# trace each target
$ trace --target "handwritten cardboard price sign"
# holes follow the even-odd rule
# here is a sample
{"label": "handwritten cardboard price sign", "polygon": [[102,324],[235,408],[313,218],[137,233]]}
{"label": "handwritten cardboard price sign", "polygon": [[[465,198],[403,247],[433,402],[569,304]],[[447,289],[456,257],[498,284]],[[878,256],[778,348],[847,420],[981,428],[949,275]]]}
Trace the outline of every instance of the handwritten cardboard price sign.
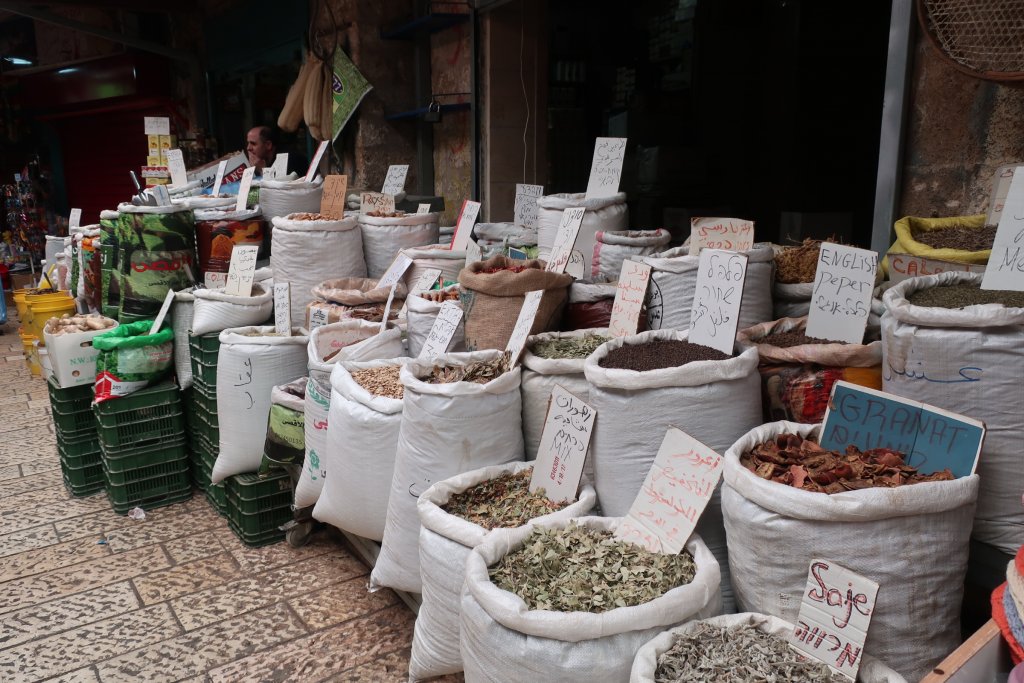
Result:
{"label": "handwritten cardboard price sign", "polygon": [[429,359],[446,353],[463,317],[463,310],[458,302],[452,301],[446,301],[442,306],[420,351],[417,358]]}
{"label": "handwritten cardboard price sign", "polygon": [[526,227],[536,228],[539,211],[538,200],[543,194],[544,187],[540,185],[517,184],[514,205],[514,224]]}
{"label": "handwritten cardboard price sign", "polygon": [[244,297],[250,296],[253,282],[259,245],[234,245],[232,252],[226,284],[224,290],[225,294]]}
{"label": "handwritten cardboard price sign", "polygon": [[166,155],[168,169],[170,173],[172,186],[179,187],[184,186],[187,182],[187,173],[181,149],[168,149]]}
{"label": "handwritten cardboard price sign", "polygon": [[542,434],[529,488],[531,493],[542,487],[548,499],[556,502],[575,501],[588,450],[596,415],[596,411],[589,405],[557,383],[552,391],[547,417]]}
{"label": "handwritten cardboard price sign", "polygon": [[275,160],[269,170],[271,170],[273,178],[283,178],[287,175],[287,170],[289,158],[289,153],[283,152],[276,155]]}
{"label": "handwritten cardboard price sign", "polygon": [[807,336],[856,344],[863,342],[877,270],[878,255],[873,251],[826,242],[821,244],[806,331]]}
{"label": "handwritten cardboard price sign", "polygon": [[292,327],[291,316],[290,282],[275,282],[273,291],[274,303],[275,332],[279,335],[284,336],[291,336],[291,331]]}
{"label": "handwritten cardboard price sign", "polygon": [[404,191],[409,165],[391,165],[388,169],[381,193],[384,194],[396,195]]}
{"label": "handwritten cardboard price sign", "polygon": [[542,299],[544,294],[544,290],[535,290],[527,293],[515,326],[510,336],[506,349],[510,354],[510,365],[514,366],[518,361],[534,323]]}
{"label": "handwritten cardboard price sign", "polygon": [[392,284],[391,284],[388,298],[383,313],[382,320],[377,334],[382,334],[386,330],[389,320],[390,311],[392,306],[397,286],[397,282]]}
{"label": "handwritten cardboard price sign", "polygon": [[219,162],[216,173],[212,190],[212,195],[216,196],[220,193],[220,189],[223,182],[226,171],[227,161],[223,160]]}
{"label": "handwritten cardboard price sign", "polygon": [[367,192],[363,192],[361,196],[360,214],[367,214],[373,212],[377,212],[385,214],[393,214],[395,211],[395,205],[394,196],[377,193]]}
{"label": "handwritten cardboard price sign", "polygon": [[469,240],[465,247],[466,253],[466,266],[468,266],[479,261],[483,260],[482,250],[477,241]]}
{"label": "handwritten cardboard price sign", "polygon": [[627,259],[623,261],[619,277],[609,325],[609,331],[612,337],[620,337],[636,334],[640,315],[645,298],[652,266]]}
{"label": "handwritten cardboard price sign", "polygon": [[825,664],[833,671],[854,682],[861,662],[863,648],[874,607],[879,585],[829,560],[813,559],[810,564],[807,581],[796,625],[789,638],[791,647],[799,652]]}
{"label": "handwritten cardboard price sign", "polygon": [[624,158],[627,138],[596,138],[591,171],[585,196],[587,199],[607,197],[617,195]]}
{"label": "handwritten cardboard price sign", "polygon": [[455,231],[452,242],[451,249],[455,251],[465,250],[471,239],[472,230],[481,209],[481,204],[477,201],[465,200],[457,222]]}
{"label": "handwritten cardboard price sign", "polygon": [[346,194],[348,183],[348,178],[344,175],[329,175],[324,178],[322,198],[320,209],[320,213],[329,218],[337,220],[342,218],[344,214]]}
{"label": "handwritten cardboard price sign", "polygon": [[248,197],[255,172],[255,167],[250,167],[245,169],[242,175],[238,192],[235,208],[236,212],[240,212],[245,211],[247,205]]}
{"label": "handwritten cardboard price sign", "polygon": [[703,249],[699,258],[699,268],[691,312],[690,331],[687,341],[715,348],[731,356],[735,343],[748,257],[734,252],[711,249]]}
{"label": "handwritten cardboard price sign", "polygon": [[378,288],[389,287],[400,281],[402,277],[412,264],[412,259],[407,255],[403,253],[399,253],[383,276],[379,279]]}
{"label": "handwritten cardboard price sign", "polygon": [[70,230],[72,228],[77,228],[81,226],[81,222],[82,208],[73,208],[70,212],[68,225]]}
{"label": "handwritten cardboard price sign", "polygon": [[723,458],[716,452],[679,429],[673,427],[669,429],[640,490],[629,511],[615,532],[616,537],[639,545],[650,551],[674,555],[681,551],[692,534],[702,513],[710,500],[722,475]]}
{"label": "handwritten cardboard price sign", "polygon": [[750,250],[754,243],[754,222],[732,218],[707,218],[699,217],[691,219],[690,256],[697,256],[703,248],[721,249],[742,252]]}
{"label": "handwritten cardboard price sign", "polygon": [[931,259],[904,253],[890,253],[889,258],[889,278],[894,284],[910,278],[936,274],[944,272],[967,272],[984,274],[986,267],[982,265],[954,262],[936,259]]}
{"label": "handwritten cardboard price sign", "polygon": [[1024,291],[1024,167],[1018,167],[1014,171],[995,237],[990,258],[981,285],[981,289]]}
{"label": "handwritten cardboard price sign", "polygon": [[433,268],[429,268],[424,270],[409,289],[407,297],[398,317],[405,317],[408,305],[409,299],[422,293],[430,290],[438,280],[442,273],[441,269]]}
{"label": "handwritten cardboard price sign", "polygon": [[305,182],[312,182],[316,176],[322,159],[327,149],[329,142],[327,141],[321,141],[307,170],[305,177]]}
{"label": "handwritten cardboard price sign", "polygon": [[422,215],[431,213],[431,203],[419,203],[417,209],[417,215]]}
{"label": "handwritten cardboard price sign", "polygon": [[144,117],[144,133],[147,135],[170,135],[170,125],[168,117]]}
{"label": "handwritten cardboard price sign", "polygon": [[585,212],[584,208],[578,207],[564,210],[547,265],[546,270],[551,272],[564,273],[572,255],[573,247],[578,236]]}
{"label": "handwritten cardboard price sign", "polygon": [[989,211],[986,218],[986,225],[998,225],[1001,219],[1002,214],[1009,192],[1010,187],[1015,170],[1021,166],[1014,164],[1000,166],[996,171],[993,180],[993,187],[989,204]]}

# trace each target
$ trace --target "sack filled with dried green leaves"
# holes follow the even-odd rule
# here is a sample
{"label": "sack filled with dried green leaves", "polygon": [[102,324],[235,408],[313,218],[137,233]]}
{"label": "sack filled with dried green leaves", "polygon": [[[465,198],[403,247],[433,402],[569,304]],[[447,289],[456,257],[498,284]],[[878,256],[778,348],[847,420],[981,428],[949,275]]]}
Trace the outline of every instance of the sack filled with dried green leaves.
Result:
{"label": "sack filled with dried green leaves", "polygon": [[490,350],[469,353],[450,353],[430,359],[415,359],[403,367],[400,376],[404,389],[403,407],[381,551],[371,575],[371,587],[383,586],[417,593],[421,592],[419,553],[420,522],[416,506],[417,499],[434,483],[483,467],[524,460],[519,367],[509,368],[508,357],[503,351]]}
{"label": "sack filled with dried green leaves", "polygon": [[416,622],[409,669],[410,681],[462,671],[462,659],[459,649],[460,594],[465,576],[465,562],[473,548],[480,544],[493,529],[516,527],[529,522],[568,519],[588,514],[596,502],[596,494],[592,485],[584,480],[574,501],[554,502],[547,498],[543,489],[531,494],[528,489],[534,463],[517,462],[504,465],[484,467],[434,484],[418,499],[417,506],[422,527],[419,539],[419,549],[422,585],[422,601]]}
{"label": "sack filled with dried green leaves", "polygon": [[[838,674],[834,674],[823,664],[801,657],[788,646],[787,635],[793,631],[794,625],[776,617],[753,613],[739,613],[690,622],[662,633],[641,647],[636,656],[629,679],[630,683],[749,683],[753,681],[776,681],[780,683],[847,683],[848,679]],[[857,677],[858,683],[905,683],[906,679],[874,658],[863,655]]]}
{"label": "sack filled with dried green leaves", "polygon": [[462,595],[460,624],[462,657],[467,681],[557,681],[564,683],[627,680],[637,650],[661,631],[690,620],[710,617],[721,612],[719,564],[698,535],[692,535],[682,552],[675,556],[653,554],[636,545],[610,538],[622,518],[585,517],[574,520],[548,521],[514,529],[493,531],[473,550],[466,564],[466,582]]}

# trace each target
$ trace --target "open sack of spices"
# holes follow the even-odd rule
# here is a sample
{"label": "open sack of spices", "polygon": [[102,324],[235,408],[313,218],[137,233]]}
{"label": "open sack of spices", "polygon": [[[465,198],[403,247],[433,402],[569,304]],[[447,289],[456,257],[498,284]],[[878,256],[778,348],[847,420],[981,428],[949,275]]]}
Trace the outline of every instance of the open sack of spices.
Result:
{"label": "open sack of spices", "polygon": [[325,469],[337,475],[324,478],[323,486],[313,511],[314,518],[361,537],[380,542],[383,537],[402,417],[404,389],[400,379],[401,366],[413,360],[407,357],[376,360],[342,361],[334,366],[330,378],[329,414],[326,423],[326,442],[321,456]]}
{"label": "open sack of spices", "polygon": [[539,258],[547,260],[554,246],[560,224],[565,210],[570,208],[583,207],[585,211],[570,260],[582,260],[584,275],[591,272],[597,233],[623,231],[628,230],[629,214],[626,194],[622,191],[606,197],[587,198],[584,192],[578,193],[562,193],[543,196],[537,200],[538,209],[537,224],[537,244],[539,248]]}
{"label": "open sack of spices", "polygon": [[504,349],[514,328],[526,295],[529,291],[544,290],[541,302],[530,333],[535,334],[555,329],[559,326],[569,287],[573,280],[571,275],[545,271],[545,261],[535,260],[515,260],[501,255],[471,264],[459,273],[459,283],[462,287],[462,300],[465,313],[465,335],[467,350]]}
{"label": "open sack of spices", "polygon": [[510,367],[508,353],[491,350],[471,353],[451,353],[428,360],[415,360],[402,367],[400,376],[404,389],[403,407],[393,476],[381,551],[371,575],[371,588],[384,586],[417,593],[421,591],[421,584],[418,547],[420,530],[416,499],[434,483],[482,467],[524,460],[521,420],[520,367]]}
{"label": "open sack of spices", "polygon": [[[564,311],[560,329],[564,331],[598,328],[605,328],[609,326],[618,282],[596,283],[576,281],[570,285],[568,302]],[[646,329],[646,313],[641,311],[638,323],[638,331]]]}
{"label": "open sack of spices", "polygon": [[192,293],[194,300],[190,334],[198,336],[231,328],[264,324],[273,314],[273,296],[272,283],[258,283],[254,282],[249,296],[228,295],[224,289],[195,289]]}
{"label": "open sack of spices", "polygon": [[[461,600],[461,651],[467,681],[558,681],[562,682],[627,681],[638,648],[663,630],[690,620],[720,614],[719,564],[696,533],[678,555],[655,554],[631,543],[615,539],[612,534],[622,518],[585,517],[574,520],[551,520],[513,529],[493,531],[473,550],[466,564],[466,581]],[[608,566],[618,567],[618,572],[607,571]]]}
{"label": "open sack of spices", "polygon": [[466,255],[465,250],[452,250],[449,244],[432,244],[424,246],[403,249],[401,253],[410,258],[412,262],[402,277],[402,281],[406,286],[410,290],[428,269],[437,269],[441,271],[440,277],[443,281],[450,282],[456,281],[459,273],[465,266]]}
{"label": "open sack of spices", "polygon": [[971,264],[986,265],[989,259],[997,225],[986,226],[984,213],[978,215],[938,218],[904,217],[894,224],[896,240],[887,253],[880,270],[888,272],[888,254],[905,253],[925,258]]}
{"label": "open sack of spices", "polygon": [[409,671],[411,681],[462,671],[462,661],[459,648],[460,595],[465,577],[465,565],[470,553],[495,529],[520,527],[528,523],[575,518],[588,514],[596,502],[596,495],[592,486],[584,480],[576,500],[557,502],[548,499],[542,489],[530,494],[529,487],[533,464],[516,462],[504,465],[485,467],[433,484],[417,501],[420,523],[419,551],[422,582],[422,600],[416,621]]}
{"label": "open sack of spices", "polygon": [[739,609],[775,615],[792,622],[797,619],[811,559],[826,558],[880,585],[864,650],[893,667],[909,680],[918,680],[960,643],[959,614],[967,565],[970,531],[979,484],[978,475],[944,480],[937,476],[923,476],[905,465],[902,455],[891,451],[860,452],[850,448],[841,453],[822,452],[815,442],[819,426],[777,422],[755,428],[737,441],[725,454],[722,501],[733,587]]}
{"label": "open sack of spices", "polygon": [[983,421],[987,430],[977,468],[981,481],[973,533],[974,539],[1012,555],[1024,542],[1024,510],[1019,499],[1024,488],[1024,460],[1021,456],[1021,417],[1024,413],[1024,392],[1020,389],[1024,362],[1024,293],[980,289],[982,274],[948,272],[932,276],[912,278],[891,287],[885,295],[887,312],[883,320],[883,345],[884,349],[883,390]]}
{"label": "open sack of spices", "polygon": [[359,214],[358,219],[363,241],[363,251],[367,268],[368,277],[379,278],[383,276],[391,264],[402,250],[436,244],[439,238],[439,213],[409,214],[400,211],[389,214]]}
{"label": "open sack of spices", "polygon": [[[732,355],[687,341],[688,332],[658,330],[610,340],[584,360],[584,374],[590,386],[589,401],[599,416],[594,425],[589,459],[593,464],[595,486],[603,514],[625,516],[637,495],[656,456],[668,427],[675,426],[721,454],[739,437],[762,422],[757,349],[738,342]],[[718,490],[714,493],[696,528],[721,565],[724,608],[731,611],[732,597],[728,576],[728,558]]]}
{"label": "open sack of spices", "polygon": [[[459,285],[454,284],[440,289],[433,289],[409,296],[407,300],[407,337],[410,355],[414,357],[418,356],[429,336],[434,323],[444,303],[451,300],[461,308]],[[457,352],[465,350],[465,321],[462,317],[449,345],[449,351]]]}
{"label": "open sack of spices", "polygon": [[834,382],[841,380],[878,390],[882,389],[882,343],[876,340],[866,344],[852,344],[808,337],[805,333],[807,317],[783,319],[756,325],[741,332],[738,337],[746,343],[756,346],[759,356],[763,408],[766,421],[787,420],[803,423],[818,423],[823,419]]}
{"label": "open sack of spices", "polygon": [[[314,328],[323,324],[335,322],[348,318],[353,318],[381,322],[383,311],[390,294],[390,287],[379,287],[377,278],[341,278],[324,281],[312,288],[313,300],[308,304],[305,316],[306,323]],[[408,293],[405,286],[400,280],[395,289],[395,294],[389,319],[395,319]]]}
{"label": "open sack of spices", "polygon": [[[641,647],[636,656],[629,679],[630,683],[749,683],[753,681],[791,681],[803,683],[849,683],[845,676],[833,674],[826,665],[801,656],[790,647],[788,635],[793,632],[794,625],[776,617],[754,613],[739,613],[688,622],[659,635]],[[864,654],[857,675],[857,683],[906,683],[906,679],[876,659]]]}

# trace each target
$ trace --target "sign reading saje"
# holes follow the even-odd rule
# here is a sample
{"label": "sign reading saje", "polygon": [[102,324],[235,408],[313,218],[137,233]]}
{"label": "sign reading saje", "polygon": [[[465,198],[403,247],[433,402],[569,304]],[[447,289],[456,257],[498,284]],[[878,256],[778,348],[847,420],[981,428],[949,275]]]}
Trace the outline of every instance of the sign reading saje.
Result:
{"label": "sign reading saje", "polygon": [[547,499],[558,502],[575,500],[588,451],[596,415],[596,411],[589,405],[557,383],[552,390],[546,421],[543,430],[529,488],[532,493],[543,487]]}

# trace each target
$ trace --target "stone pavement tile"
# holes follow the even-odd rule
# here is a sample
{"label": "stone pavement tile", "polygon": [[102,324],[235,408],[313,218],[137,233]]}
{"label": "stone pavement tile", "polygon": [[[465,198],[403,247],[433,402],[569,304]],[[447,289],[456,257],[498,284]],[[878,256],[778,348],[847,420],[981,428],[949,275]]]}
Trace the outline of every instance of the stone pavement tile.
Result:
{"label": "stone pavement tile", "polygon": [[209,528],[223,524],[225,520],[212,510],[161,516],[151,520],[147,514],[147,519],[142,522],[104,531],[106,539],[114,553],[175,539],[195,533],[206,533]]}
{"label": "stone pavement tile", "polygon": [[4,512],[0,512],[0,535],[30,528],[44,523],[71,518],[109,508],[110,504],[104,496],[95,496],[90,498],[70,499],[58,506],[43,506],[32,509],[24,509]]}
{"label": "stone pavement tile", "polygon": [[99,678],[94,669],[90,667],[76,670],[55,678],[46,679],[43,683],[101,683]]}
{"label": "stone pavement tile", "polygon": [[[36,490],[56,484],[63,486],[62,477],[59,471],[49,471],[45,473],[3,481],[0,481],[0,499],[17,496],[25,492]],[[4,459],[0,456],[0,462]]]}
{"label": "stone pavement tile", "polygon": [[222,585],[240,577],[242,573],[231,556],[225,552],[220,554],[153,572],[137,577],[133,581],[144,603],[153,604]]}
{"label": "stone pavement tile", "polygon": [[398,603],[398,597],[390,590],[381,590],[371,593],[367,589],[367,577],[361,576],[350,580],[289,599],[288,603],[310,629],[315,631],[339,624],[343,622],[390,606]]}
{"label": "stone pavement tile", "polygon": [[0,467],[0,481],[4,481],[13,479],[17,479],[22,476],[19,464],[15,463],[16,464],[5,464]]}
{"label": "stone pavement tile", "polygon": [[72,671],[98,661],[108,660],[122,654],[174,637],[181,632],[168,605],[158,605],[101,620],[79,628],[0,651],[0,680],[31,681]]}
{"label": "stone pavement tile", "polygon": [[[0,558],[0,583],[14,579],[41,573],[110,555],[110,549],[93,538],[84,538],[61,543],[56,543],[39,548]],[[52,524],[46,527],[52,529]]]}
{"label": "stone pavement tile", "polygon": [[158,545],[79,564],[45,573],[8,582],[3,585],[4,600],[0,604],[0,614],[9,612],[56,598],[115,583],[167,567],[169,563],[167,556]]}
{"label": "stone pavement tile", "polygon": [[[298,620],[282,603],[224,621],[188,634],[176,637],[97,664],[103,683],[135,682],[143,679],[149,683],[171,683],[190,676],[195,676],[211,668],[272,647],[280,643],[303,636],[307,633]],[[262,669],[259,675],[262,681],[274,680],[266,675],[267,669]]]}
{"label": "stone pavement tile", "polygon": [[329,554],[307,560],[268,572],[234,581],[225,585],[192,593],[171,602],[175,612],[186,631],[194,630],[236,614],[248,612],[287,598],[359,576],[365,571],[361,563],[346,554]]}
{"label": "stone pavement tile", "polygon": [[15,496],[0,498],[0,513],[16,510],[31,509],[43,506],[56,504],[73,498],[63,484],[54,483],[50,485],[25,492]]}
{"label": "stone pavement tile", "polygon": [[0,647],[6,649],[34,639],[77,628],[96,621],[133,611],[141,607],[136,595],[129,582],[122,582],[25,608],[6,615],[0,624]]}
{"label": "stone pavement tile", "polygon": [[378,657],[374,661],[354,667],[343,672],[324,679],[321,683],[396,683],[408,681],[408,666],[411,649],[407,648]]}
{"label": "stone pavement tile", "polygon": [[27,402],[30,400],[28,396],[27,392],[22,391],[16,392],[0,397],[0,405],[19,405],[27,406]]}
{"label": "stone pavement tile", "polygon": [[163,543],[165,549],[174,563],[179,564],[211,556],[225,551],[224,547],[213,530],[207,529],[199,532]]}
{"label": "stone pavement tile", "polygon": [[[162,524],[164,520],[176,517],[186,510],[181,503],[146,511],[146,519],[140,521],[115,513],[108,502],[101,510],[71,519],[56,520],[55,525],[60,540],[67,540],[91,535],[100,536],[112,536],[120,530],[131,529],[139,529],[140,534],[147,525]],[[106,497],[98,496],[100,500],[107,501]],[[177,523],[184,523],[184,519]]]}
{"label": "stone pavement tile", "polygon": [[216,532],[221,542],[231,553],[246,573],[258,573],[338,550],[340,545],[325,534],[315,534],[306,545],[300,548],[294,548],[284,542],[258,548],[245,546],[226,524]]}
{"label": "stone pavement tile", "polygon": [[52,545],[58,543],[58,536],[52,524],[42,524],[34,527],[6,534],[0,535],[0,557],[5,557]]}
{"label": "stone pavement tile", "polygon": [[317,681],[379,658],[384,655],[409,646],[412,636],[414,616],[404,605],[397,605],[361,618],[351,620],[340,625],[209,671],[213,683],[262,683],[266,681],[303,683]]}
{"label": "stone pavement tile", "polygon": [[0,422],[0,434],[10,434],[15,436],[19,433],[31,431],[40,431],[45,432],[51,421],[50,417],[44,413],[36,413],[24,417],[18,420]]}
{"label": "stone pavement tile", "polygon": [[42,473],[52,471],[59,471],[59,460],[55,459],[53,460],[39,460],[23,463],[20,465],[22,476],[30,476],[34,474]]}

